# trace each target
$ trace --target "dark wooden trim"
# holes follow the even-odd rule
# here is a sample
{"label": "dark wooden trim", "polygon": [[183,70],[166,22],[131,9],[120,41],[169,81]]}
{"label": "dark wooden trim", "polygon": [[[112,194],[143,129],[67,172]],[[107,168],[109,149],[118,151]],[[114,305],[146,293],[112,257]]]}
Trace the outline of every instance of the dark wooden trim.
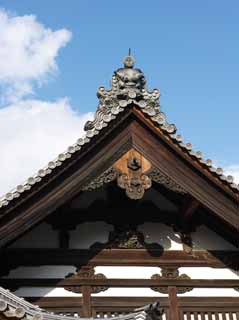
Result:
{"label": "dark wooden trim", "polygon": [[[132,140],[131,127],[128,120],[122,124],[124,130],[111,132],[115,127],[116,123],[112,123],[102,131],[100,136],[94,137],[89,145],[85,145],[80,153],[76,153],[57,170],[55,170],[55,174],[48,177],[49,180],[38,184],[30,190],[29,194],[24,195],[27,199],[21,198],[15,204],[14,200],[10,206],[2,209],[3,210],[0,228],[0,247],[14,239],[36,224],[74,196],[79,193],[80,186],[92,180],[107,169],[119,158],[132,147]],[[117,124],[127,117],[132,112],[128,112],[118,118]],[[12,219],[17,216],[21,215],[21,219]],[[94,153],[91,149],[95,149]]]}
{"label": "dark wooden trim", "polygon": [[[237,229],[239,229],[238,209],[238,200],[232,201],[220,188],[216,187],[214,183],[206,178],[206,176],[199,173],[195,169],[190,163],[184,159],[179,151],[175,152],[175,146],[173,146],[174,152],[168,148],[172,143],[167,140],[167,145],[161,140],[163,139],[160,135],[155,136],[149,133],[149,131],[138,122],[134,121],[132,124],[133,142],[133,147],[152,163],[156,167],[171,178],[182,187],[194,198],[198,201],[205,207],[220,217],[223,221]],[[145,117],[141,116],[141,120],[145,122]]]}
{"label": "dark wooden trim", "polygon": [[211,173],[208,168],[203,166],[195,159],[190,156],[186,150],[184,152],[178,144],[173,142],[169,137],[162,132],[161,128],[155,126],[150,117],[144,114],[141,110],[134,106],[133,111],[134,115],[152,132],[154,132],[157,137],[162,141],[176,154],[182,159],[186,160],[186,163],[193,168],[199,173],[210,181],[211,181],[214,186],[216,186],[223,191],[225,195],[233,199],[237,204],[239,200],[239,193],[235,192],[225,183],[216,176]]}
{"label": "dark wooden trim", "polygon": [[153,266],[160,267],[164,266],[181,267],[206,267],[223,268],[227,267],[237,269],[239,264],[239,251],[213,251],[209,252],[205,251],[193,251],[191,255],[183,251],[168,251],[136,249],[105,249],[101,251],[95,250],[65,249],[5,249],[0,254],[0,260],[5,262],[0,267],[0,274],[3,275],[7,274],[12,269],[21,266],[61,265],[66,265],[79,267],[86,264],[94,266]]}
{"label": "dark wooden trim", "polygon": [[180,210],[179,208],[179,212],[187,222],[191,219],[196,210],[199,208],[200,204],[197,200],[191,197],[188,197],[186,196],[183,204],[181,208]]}
{"label": "dark wooden trim", "polygon": [[107,279],[88,279],[84,278],[80,279],[72,278],[46,278],[35,279],[27,278],[21,279],[17,278],[11,279],[2,278],[0,281],[0,285],[5,288],[34,287],[61,287],[88,286],[96,286],[126,288],[138,288],[163,287],[181,287],[204,288],[232,288],[239,287],[239,280],[225,280],[217,279],[219,280],[197,279]]}
{"label": "dark wooden trim", "polygon": [[83,147],[80,153],[76,153],[52,174],[45,178],[40,183],[35,185],[31,190],[5,208],[0,209],[4,215],[1,220],[0,235],[0,245],[3,246],[19,236],[34,225],[39,222],[52,212],[58,207],[65,203],[77,194],[81,185],[95,178],[109,167],[127,151],[133,147],[138,151],[156,167],[178,183],[206,208],[222,219],[225,223],[235,231],[235,236],[238,240],[239,221],[238,216],[238,195],[232,192],[229,187],[200,166],[196,160],[194,161],[157,128],[153,124],[150,120],[137,109],[133,108],[122,113],[114,122],[110,123],[108,127],[103,130],[99,136],[93,138],[91,142]]}

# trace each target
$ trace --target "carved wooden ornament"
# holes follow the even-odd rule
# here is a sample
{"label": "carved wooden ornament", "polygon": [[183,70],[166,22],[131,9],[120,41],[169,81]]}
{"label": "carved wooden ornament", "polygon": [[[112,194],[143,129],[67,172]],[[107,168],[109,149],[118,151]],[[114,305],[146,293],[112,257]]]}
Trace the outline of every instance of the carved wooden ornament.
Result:
{"label": "carved wooden ornament", "polygon": [[[104,274],[98,273],[100,274],[95,274],[95,271],[93,267],[91,266],[82,266],[78,272],[74,274],[70,274],[66,277],[68,278],[80,280],[81,279],[106,279],[106,277]],[[95,293],[94,294],[104,291],[105,291],[109,288],[108,287],[100,286],[92,286],[91,289],[91,293]],[[76,293],[82,293],[82,286],[73,286],[71,287],[66,287],[65,289],[68,291]]]}
{"label": "carved wooden ornament", "polygon": [[142,199],[146,190],[152,186],[152,181],[163,185],[167,188],[173,191],[178,193],[185,194],[186,192],[184,189],[169,177],[156,168],[152,167],[151,163],[138,152],[132,149],[125,154],[111,167],[101,174],[96,178],[90,182],[89,182],[80,189],[83,191],[92,191],[103,186],[103,185],[111,182],[116,180],[119,187],[125,190],[126,194],[130,199],[137,200]]}
{"label": "carved wooden ornament", "polygon": [[136,151],[132,149],[124,155],[121,159],[116,162],[114,166],[119,172],[117,180],[118,186],[126,191],[127,196],[131,199],[137,200],[142,198],[144,196],[144,192],[151,187],[152,183],[150,178],[145,173],[150,170],[151,166],[150,162],[147,160],[140,154]]}
{"label": "carved wooden ornament", "polygon": [[[151,279],[156,280],[166,280],[170,279],[177,280],[189,280],[190,278],[188,275],[184,274],[180,275],[179,272],[178,268],[172,267],[165,267],[161,269],[161,275],[159,274],[154,274],[151,278]],[[189,292],[193,290],[193,288],[189,287],[177,287],[177,293],[179,294],[183,294],[187,292]],[[151,289],[157,292],[164,293],[162,294],[167,294],[168,292],[168,288],[166,287],[152,287]]]}

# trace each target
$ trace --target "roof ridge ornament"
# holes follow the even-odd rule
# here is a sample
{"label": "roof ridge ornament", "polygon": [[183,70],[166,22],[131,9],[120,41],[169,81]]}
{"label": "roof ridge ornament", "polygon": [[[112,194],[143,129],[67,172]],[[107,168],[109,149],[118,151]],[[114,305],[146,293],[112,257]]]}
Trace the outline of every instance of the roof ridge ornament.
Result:
{"label": "roof ridge ornament", "polygon": [[143,72],[139,69],[134,67],[135,60],[131,54],[131,50],[129,48],[129,53],[124,60],[124,66],[115,71],[112,77],[110,90],[106,90],[104,87],[100,87],[97,92],[97,95],[99,99],[99,104],[93,121],[88,121],[84,128],[87,133],[88,137],[94,136],[114,118],[119,113],[129,106],[134,105],[138,106],[142,111],[150,116],[154,122],[160,126],[164,130],[171,134],[175,133],[176,129],[175,125],[171,124],[168,124],[165,114],[160,110],[160,89],[155,89],[152,91],[148,91],[146,87],[146,80]]}
{"label": "roof ridge ornament", "polygon": [[124,62],[124,67],[127,68],[133,68],[135,63],[135,59],[134,58],[131,54],[131,48],[129,48],[128,54],[124,59],[123,64]]}

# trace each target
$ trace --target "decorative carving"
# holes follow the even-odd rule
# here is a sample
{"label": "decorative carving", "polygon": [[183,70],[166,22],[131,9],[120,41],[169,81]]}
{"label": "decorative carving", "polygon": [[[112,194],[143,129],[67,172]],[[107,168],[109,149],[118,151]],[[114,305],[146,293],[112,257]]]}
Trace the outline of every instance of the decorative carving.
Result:
{"label": "decorative carving", "polygon": [[127,163],[128,168],[134,171],[135,171],[139,170],[142,166],[141,163],[141,159],[138,158],[134,156],[132,156],[128,158],[128,165]]}
{"label": "decorative carving", "polygon": [[140,232],[135,229],[131,228],[133,227],[122,225],[124,226],[116,226],[114,231],[109,233],[109,243],[108,248],[114,248],[137,249],[144,248],[145,244],[144,235]]}
{"label": "decorative carving", "polygon": [[167,188],[173,191],[181,194],[185,194],[187,193],[180,185],[175,182],[170,178],[166,175],[156,168],[153,168],[148,174],[149,178],[150,178],[154,181],[165,186]]}
{"label": "decorative carving", "polygon": [[121,92],[126,94],[130,92],[130,89],[136,89],[139,91],[145,88],[146,83],[145,78],[143,72],[139,69],[133,69],[135,61],[133,57],[131,56],[127,56],[124,60],[124,68],[120,68],[114,72],[115,78],[117,79],[118,83],[118,87],[121,91]]}
{"label": "decorative carving", "polygon": [[[74,274],[70,274],[66,277],[68,278],[80,280],[81,279],[106,279],[106,277],[104,274],[98,273],[100,274],[95,274],[95,271],[93,267],[91,266],[82,266],[81,269]],[[94,294],[105,291],[109,288],[108,287],[100,286],[91,286],[91,293],[95,293]],[[76,293],[82,293],[82,286],[74,286],[72,287],[66,287],[65,289],[68,291]]]}
{"label": "decorative carving", "polygon": [[137,200],[142,198],[144,194],[145,190],[151,187],[152,183],[150,178],[145,173],[149,170],[151,166],[150,162],[145,159],[142,155],[133,149],[126,153],[123,157],[117,161],[114,167],[116,167],[119,173],[117,180],[118,186],[125,190],[127,195],[130,199]]}
{"label": "decorative carving", "polygon": [[160,101],[159,103],[160,92],[157,88],[150,92],[146,90],[146,83],[144,75],[140,69],[134,68],[134,58],[130,55],[124,59],[124,67],[116,70],[112,78],[110,90],[106,90],[103,86],[98,89],[97,95],[99,99],[99,104],[93,121],[88,121],[84,127],[88,137],[92,137],[100,130],[107,125],[107,123],[114,119],[116,115],[132,104],[138,105],[142,111],[150,116],[152,120],[158,124],[161,128],[169,133],[174,133],[176,130],[175,125],[168,124],[164,113],[160,111]]}
{"label": "decorative carving", "polygon": [[117,178],[117,170],[112,167],[111,167],[108,169],[99,176],[92,181],[81,188],[82,191],[92,191],[103,186],[103,185],[111,182]]}
{"label": "decorative carving", "polygon": [[94,248],[121,249],[146,249],[144,248],[153,249],[160,249],[161,251],[162,247],[158,244],[157,243],[147,244],[145,240],[143,233],[139,232],[136,227],[137,226],[125,225],[116,225],[118,226],[114,226],[114,230],[109,233],[109,238],[107,243],[105,244],[100,243],[96,243],[90,248]]}
{"label": "decorative carving", "polygon": [[126,174],[123,174],[118,177],[117,183],[118,181],[118,186],[126,190],[126,194],[130,199],[137,200],[141,199],[144,195],[145,190],[149,189],[152,185],[151,180],[147,175],[143,174],[142,174],[138,176],[134,175],[130,177]]}
{"label": "decorative carving", "polygon": [[151,168],[151,163],[146,159],[138,152],[132,149],[119,159],[115,164],[93,180],[82,187],[81,190],[86,191],[92,191],[103,186],[103,185],[108,183],[117,179],[117,183],[119,187],[125,190],[126,194],[130,199],[137,200],[143,198],[145,191],[152,186],[152,180],[163,185],[167,188],[175,192],[182,194],[188,193],[178,184],[166,175],[156,168]]}
{"label": "decorative carving", "polygon": [[[151,278],[151,279],[156,280],[166,280],[170,279],[177,280],[187,280],[191,278],[189,276],[185,274],[179,275],[179,271],[178,268],[172,267],[165,267],[161,269],[161,275],[157,274],[154,274]],[[181,294],[192,291],[193,289],[190,287],[177,287],[177,293],[180,294]],[[168,292],[168,288],[166,287],[151,287],[151,289],[157,292],[164,293],[162,294],[167,294]]]}
{"label": "decorative carving", "polygon": [[[142,313],[140,312],[144,311],[146,314],[146,320],[161,320],[164,313],[164,309],[161,307],[160,306],[160,302],[155,302],[155,303],[144,306],[145,307],[138,308],[134,311]],[[135,317],[136,319],[138,318],[136,317]]]}

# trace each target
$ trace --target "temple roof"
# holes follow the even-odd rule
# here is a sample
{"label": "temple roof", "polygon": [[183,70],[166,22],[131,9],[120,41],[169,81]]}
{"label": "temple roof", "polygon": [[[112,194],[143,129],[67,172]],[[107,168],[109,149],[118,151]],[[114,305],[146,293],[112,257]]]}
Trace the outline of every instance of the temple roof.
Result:
{"label": "temple roof", "polygon": [[99,135],[103,128],[107,127],[115,118],[127,108],[136,106],[153,121],[154,125],[160,128],[165,136],[169,139],[180,149],[192,159],[192,161],[196,161],[203,169],[206,169],[213,179],[221,181],[224,185],[228,186],[228,191],[239,195],[239,184],[234,183],[234,179],[231,175],[227,176],[223,174],[223,169],[214,167],[210,159],[204,159],[201,151],[193,150],[191,142],[184,142],[181,135],[177,133],[176,125],[167,123],[166,115],[161,111],[160,104],[160,92],[157,88],[152,91],[147,90],[145,77],[142,71],[134,67],[135,60],[130,54],[124,60],[124,67],[117,69],[112,77],[110,90],[106,90],[103,86],[99,88],[97,94],[99,100],[99,104],[93,121],[88,121],[85,125],[85,134],[81,137],[72,145],[41,169],[34,175],[30,177],[24,182],[0,198],[0,208],[8,205],[13,199],[18,198],[25,192],[29,190],[46,176],[50,176],[57,167],[62,166],[67,159],[71,158],[74,153],[79,153],[84,145],[88,145],[93,137]]}
{"label": "temple roof", "polygon": [[[2,315],[6,318],[14,318],[28,320],[70,320],[83,319],[78,317],[63,316],[52,313],[40,308],[13,294],[8,290],[6,290],[0,287],[0,315]],[[115,320],[156,320],[161,318],[163,311],[160,307],[159,303],[155,303],[150,305],[140,308],[131,313],[127,315],[112,318]],[[91,320],[94,318],[90,318]],[[111,318],[107,318],[110,320]]]}

